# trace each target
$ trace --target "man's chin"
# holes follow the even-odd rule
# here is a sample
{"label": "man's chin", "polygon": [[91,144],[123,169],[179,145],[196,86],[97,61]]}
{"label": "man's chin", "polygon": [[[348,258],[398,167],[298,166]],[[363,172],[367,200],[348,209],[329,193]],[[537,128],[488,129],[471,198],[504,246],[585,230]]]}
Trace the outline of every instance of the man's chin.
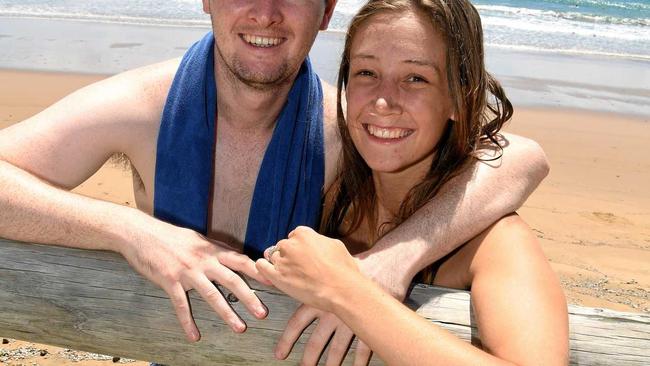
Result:
{"label": "man's chin", "polygon": [[240,82],[252,88],[260,90],[272,90],[284,86],[292,81],[291,79],[291,75],[285,72],[261,73],[263,72],[241,72],[241,70],[236,70],[235,75]]}

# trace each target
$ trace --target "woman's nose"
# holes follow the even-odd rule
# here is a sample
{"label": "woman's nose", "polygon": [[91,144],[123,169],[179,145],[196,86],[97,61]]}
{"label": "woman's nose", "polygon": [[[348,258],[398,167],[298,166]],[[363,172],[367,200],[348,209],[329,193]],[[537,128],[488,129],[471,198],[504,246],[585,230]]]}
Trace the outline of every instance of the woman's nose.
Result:
{"label": "woman's nose", "polygon": [[399,102],[399,93],[395,90],[395,86],[389,84],[389,83],[383,82],[378,91],[378,95],[375,101],[375,108],[378,113],[384,114],[388,114],[397,113],[401,112],[401,108]]}

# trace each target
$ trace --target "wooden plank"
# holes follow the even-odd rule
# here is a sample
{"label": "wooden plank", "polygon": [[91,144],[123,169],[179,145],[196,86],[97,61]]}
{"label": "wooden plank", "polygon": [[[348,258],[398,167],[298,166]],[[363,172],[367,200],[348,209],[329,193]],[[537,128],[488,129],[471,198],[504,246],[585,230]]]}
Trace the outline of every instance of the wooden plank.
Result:
{"label": "wooden plank", "polygon": [[[272,349],[288,318],[297,306],[294,300],[252,281],[251,285],[271,311],[268,319],[258,320],[248,315],[241,305],[236,302],[233,306],[249,325],[245,334],[234,334],[196,294],[190,294],[194,316],[203,336],[201,343],[191,344],[186,342],[165,293],[134,272],[122,257],[114,253],[19,243],[0,239],[0,335],[19,339],[106,354],[174,365],[211,365],[288,364],[272,359]],[[571,306],[569,310],[571,326],[571,365],[650,365],[650,315]],[[471,316],[470,296],[467,292],[417,285],[406,303],[429,320],[476,344],[481,344]],[[292,365],[298,362],[311,328],[301,338],[290,359]],[[377,365],[382,363],[375,357],[371,364]]]}

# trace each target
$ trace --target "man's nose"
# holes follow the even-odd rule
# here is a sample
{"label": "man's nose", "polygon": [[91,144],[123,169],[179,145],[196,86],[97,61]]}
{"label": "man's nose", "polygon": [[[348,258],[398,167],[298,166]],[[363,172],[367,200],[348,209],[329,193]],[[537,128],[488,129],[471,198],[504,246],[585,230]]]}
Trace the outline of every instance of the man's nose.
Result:
{"label": "man's nose", "polygon": [[259,0],[255,1],[249,13],[249,18],[260,26],[263,27],[268,27],[277,24],[281,23],[282,19],[282,14],[280,8],[280,0]]}

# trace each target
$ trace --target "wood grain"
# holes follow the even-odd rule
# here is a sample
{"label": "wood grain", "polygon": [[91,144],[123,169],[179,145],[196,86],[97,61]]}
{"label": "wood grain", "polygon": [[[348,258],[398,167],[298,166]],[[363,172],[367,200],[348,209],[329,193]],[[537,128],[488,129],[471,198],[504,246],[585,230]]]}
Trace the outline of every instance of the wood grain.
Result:
{"label": "wood grain", "polygon": [[[299,304],[275,290],[251,281],[250,285],[271,311],[266,320],[256,320],[238,303],[231,304],[249,326],[245,334],[234,334],[194,292],[190,293],[193,314],[202,333],[202,340],[195,344],[187,344],[165,293],[133,271],[122,257],[114,253],[21,243],[0,239],[0,332],[2,336],[93,352],[175,365],[209,365],[294,364],[298,362],[311,328],[302,336],[288,362],[274,361],[272,350],[288,319]],[[571,306],[569,310],[571,330],[571,365],[650,365],[650,315]],[[407,304],[425,318],[478,345],[480,341],[472,319],[470,297],[468,292],[418,285],[413,289]],[[375,356],[371,365],[383,364]],[[348,356],[347,365],[353,360]]]}

